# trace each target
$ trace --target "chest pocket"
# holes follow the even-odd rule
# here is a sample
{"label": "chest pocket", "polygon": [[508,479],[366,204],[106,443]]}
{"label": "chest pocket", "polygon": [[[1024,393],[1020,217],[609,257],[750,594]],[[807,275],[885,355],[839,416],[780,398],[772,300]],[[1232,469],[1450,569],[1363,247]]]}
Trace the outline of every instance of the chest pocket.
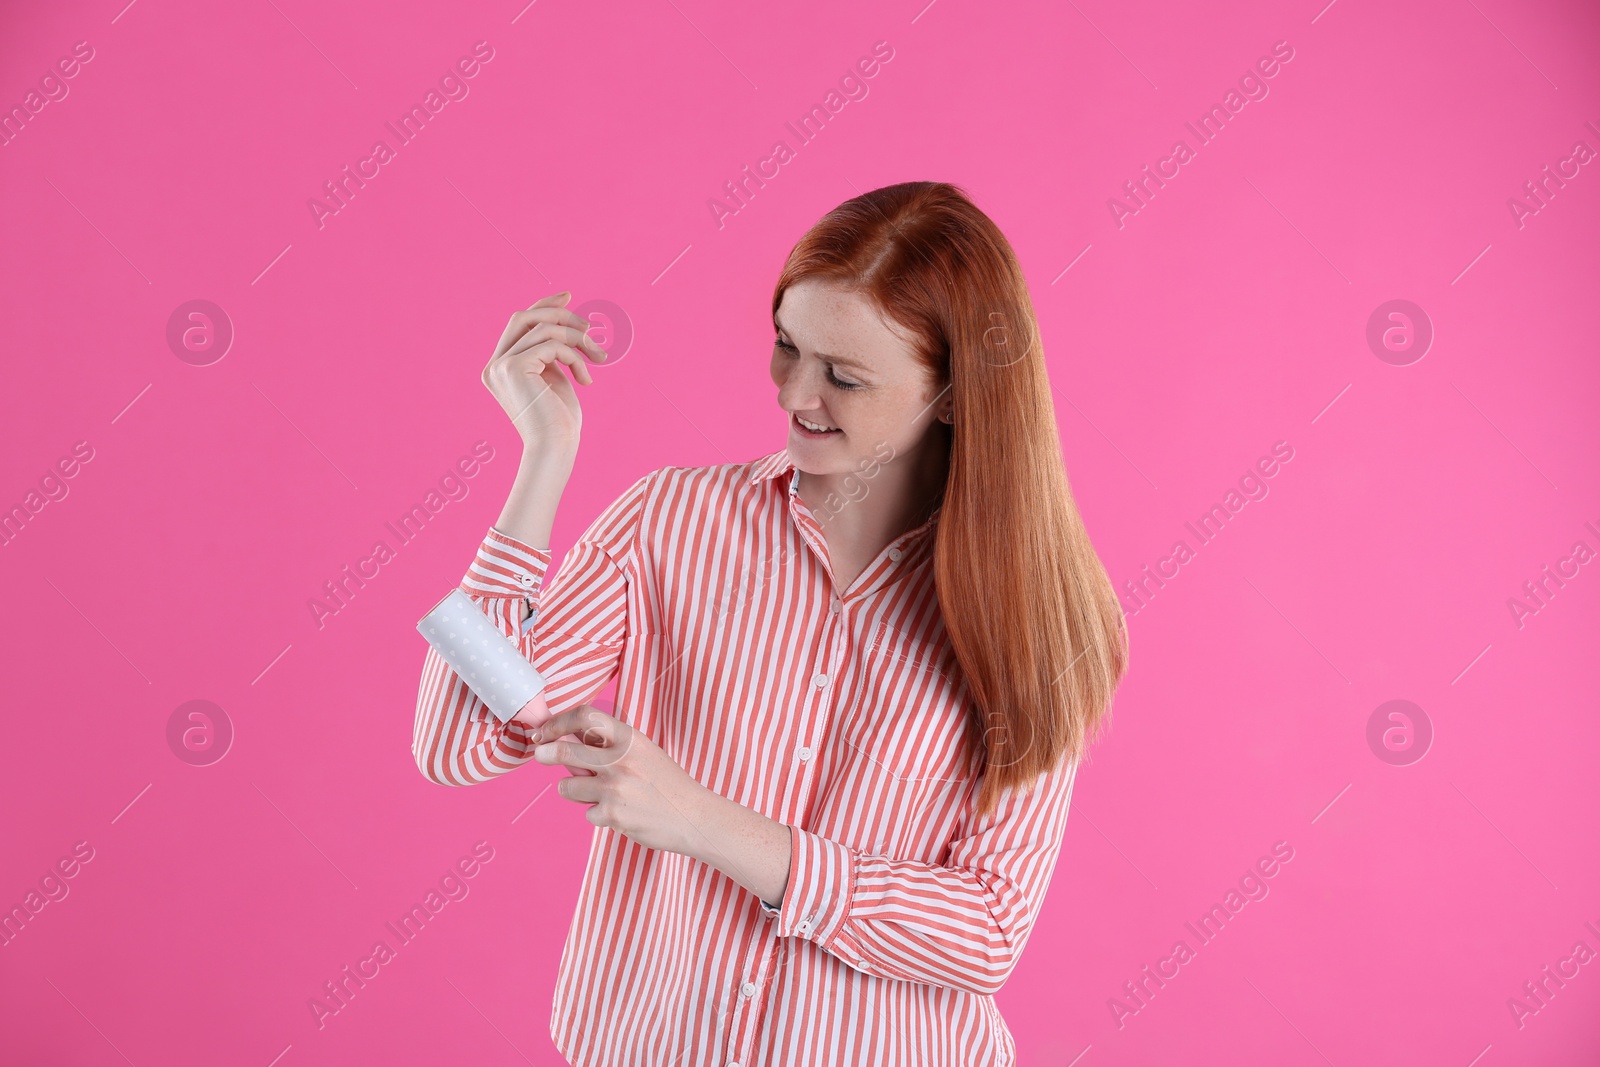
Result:
{"label": "chest pocket", "polygon": [[918,638],[880,621],[864,652],[859,698],[844,723],[842,738],[848,757],[865,762],[864,771],[882,773],[902,782],[966,779],[973,775],[962,754],[963,740],[969,728],[953,654],[947,641]]}

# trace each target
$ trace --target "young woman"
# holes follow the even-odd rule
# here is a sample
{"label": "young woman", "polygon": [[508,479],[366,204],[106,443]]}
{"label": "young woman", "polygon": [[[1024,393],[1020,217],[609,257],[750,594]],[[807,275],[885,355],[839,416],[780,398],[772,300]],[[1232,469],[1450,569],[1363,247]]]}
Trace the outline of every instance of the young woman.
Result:
{"label": "young woman", "polygon": [[[569,551],[547,589],[552,522],[578,446],[582,416],[573,382],[593,383],[585,360],[606,357],[560,293],[514,315],[481,377],[522,434],[524,457],[504,510],[484,540],[461,586],[546,677],[547,721],[498,721],[432,649],[424,663],[413,751],[423,775],[448,786],[481,783],[532,760],[572,770],[557,786],[598,827],[560,967],[550,1032],[572,1064],[771,1065],[1012,1064],[1015,1046],[993,1000],[1025,947],[1056,863],[1076,770],[1126,668],[1123,614],[1069,494],[1033,308],[1011,247],[994,224],[951,184],[912,181],[872,191],[832,210],[794,248],[775,288],[771,376],[789,425],[785,448],[748,463],[652,470],[608,507]],[[616,716],[583,703],[616,677]]]}

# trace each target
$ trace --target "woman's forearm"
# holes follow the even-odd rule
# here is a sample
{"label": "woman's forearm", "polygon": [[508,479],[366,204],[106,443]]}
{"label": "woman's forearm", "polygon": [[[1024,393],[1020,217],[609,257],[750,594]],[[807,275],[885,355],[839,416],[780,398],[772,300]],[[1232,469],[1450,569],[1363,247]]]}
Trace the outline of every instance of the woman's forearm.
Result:
{"label": "woman's forearm", "polygon": [[528,449],[523,452],[517,474],[495,528],[504,534],[537,549],[549,549],[555,515],[561,496],[573,469],[577,449],[542,446],[536,450]]}
{"label": "woman's forearm", "polygon": [[789,827],[707,789],[701,807],[692,817],[693,827],[686,853],[721,871],[766,902],[775,906],[781,904],[787,888],[791,863],[791,837]]}

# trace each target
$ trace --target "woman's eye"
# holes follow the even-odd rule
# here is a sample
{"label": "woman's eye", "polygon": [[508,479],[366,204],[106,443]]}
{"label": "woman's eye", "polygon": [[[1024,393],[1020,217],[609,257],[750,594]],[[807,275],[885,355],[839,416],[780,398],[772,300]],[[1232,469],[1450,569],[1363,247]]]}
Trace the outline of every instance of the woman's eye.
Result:
{"label": "woman's eye", "polygon": [[[827,374],[827,378],[830,384],[837,388],[845,390],[851,390],[863,388],[861,384],[839,379],[830,365]],[[797,347],[779,338],[775,338],[774,344],[775,348],[788,354],[798,354]]]}

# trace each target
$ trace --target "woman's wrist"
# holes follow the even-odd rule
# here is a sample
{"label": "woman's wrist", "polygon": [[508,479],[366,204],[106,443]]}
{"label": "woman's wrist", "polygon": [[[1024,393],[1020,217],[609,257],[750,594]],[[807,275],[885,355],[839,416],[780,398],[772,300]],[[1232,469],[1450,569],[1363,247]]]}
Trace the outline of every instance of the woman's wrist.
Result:
{"label": "woman's wrist", "polygon": [[790,869],[790,830],[788,826],[702,786],[693,808],[684,813],[692,825],[681,852],[719,870],[766,902],[781,902],[786,890]]}
{"label": "woman's wrist", "polygon": [[576,443],[570,446],[525,446],[516,476],[495,528],[506,535],[537,549],[548,550],[556,510],[575,463]]}

